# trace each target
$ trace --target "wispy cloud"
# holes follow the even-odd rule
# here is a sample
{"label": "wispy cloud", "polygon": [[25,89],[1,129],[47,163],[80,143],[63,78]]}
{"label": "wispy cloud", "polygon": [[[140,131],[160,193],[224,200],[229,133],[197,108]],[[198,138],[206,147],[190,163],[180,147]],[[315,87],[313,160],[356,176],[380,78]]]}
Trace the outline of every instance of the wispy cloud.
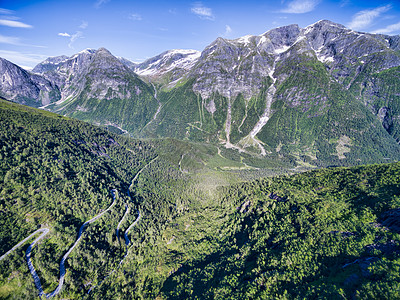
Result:
{"label": "wispy cloud", "polygon": [[313,11],[318,4],[319,4],[320,0],[293,0],[287,4],[286,8],[283,9],[279,12],[285,13],[300,14],[309,12]]}
{"label": "wispy cloud", "polygon": [[384,28],[379,29],[372,32],[372,33],[383,34],[389,34],[393,33],[400,32],[400,21],[399,23],[393,24],[388,26]]}
{"label": "wispy cloud", "polygon": [[374,20],[380,16],[381,14],[386,12],[392,8],[392,7],[389,3],[388,5],[382,6],[372,9],[367,10],[363,10],[357,13],[353,16],[352,20],[348,25],[348,27],[354,29],[354,30],[358,30],[366,28],[372,24]]}
{"label": "wispy cloud", "polygon": [[78,27],[82,29],[86,29],[88,26],[89,25],[87,21],[82,21],[81,25]]}
{"label": "wispy cloud", "polygon": [[73,45],[76,40],[84,37],[84,35],[82,31],[78,31],[73,34],[66,33],[58,33],[58,36],[70,38],[69,39],[68,47],[72,49],[74,49]]}
{"label": "wispy cloud", "polygon": [[67,37],[71,37],[71,35],[67,33],[58,33],[58,36]]}
{"label": "wispy cloud", "polygon": [[191,11],[192,13],[196,15],[202,19],[213,20],[215,19],[215,16],[214,16],[211,8],[207,7],[205,7],[201,2],[197,2],[192,6]]}
{"label": "wispy cloud", "polygon": [[142,20],[142,16],[139,14],[135,13],[131,13],[129,16],[129,19],[137,21],[141,21]]}
{"label": "wispy cloud", "polygon": [[73,44],[77,39],[82,38],[83,38],[83,32],[79,31],[78,31],[70,37],[70,41],[68,45],[69,48],[74,49]]}
{"label": "wispy cloud", "polygon": [[340,7],[344,7],[350,4],[350,0],[341,0],[340,3]]}
{"label": "wispy cloud", "polygon": [[22,41],[19,37],[11,36],[5,36],[0,34],[0,44],[6,44],[18,46],[23,46],[41,48],[47,48],[47,47],[39,45],[27,44]]}
{"label": "wispy cloud", "polygon": [[21,52],[4,50],[0,50],[0,57],[4,58],[26,69],[30,69],[35,65],[43,61],[46,57],[45,55],[41,55],[30,53],[25,53]]}
{"label": "wispy cloud", "polygon": [[11,36],[5,36],[0,34],[0,43],[4,44],[17,45],[22,45],[20,38]]}
{"label": "wispy cloud", "polygon": [[11,27],[22,28],[31,28],[34,26],[18,21],[10,20],[0,19],[0,25]]}
{"label": "wispy cloud", "polygon": [[224,36],[229,36],[232,32],[233,31],[231,27],[228,25],[225,26],[225,31]]}
{"label": "wispy cloud", "polygon": [[98,9],[102,6],[110,1],[111,0],[97,0],[94,5],[96,9],[97,8]]}
{"label": "wispy cloud", "polygon": [[58,36],[69,38],[69,41],[68,46],[70,49],[74,49],[73,45],[77,39],[78,40],[80,38],[84,38],[84,34],[82,30],[85,30],[89,25],[90,24],[86,21],[82,21],[80,25],[77,27],[81,30],[78,30],[73,34],[66,32],[62,32],[58,33]]}
{"label": "wispy cloud", "polygon": [[6,15],[12,14],[15,12],[13,11],[8,9],[0,8],[0,14],[4,14],[2,15],[8,14]]}

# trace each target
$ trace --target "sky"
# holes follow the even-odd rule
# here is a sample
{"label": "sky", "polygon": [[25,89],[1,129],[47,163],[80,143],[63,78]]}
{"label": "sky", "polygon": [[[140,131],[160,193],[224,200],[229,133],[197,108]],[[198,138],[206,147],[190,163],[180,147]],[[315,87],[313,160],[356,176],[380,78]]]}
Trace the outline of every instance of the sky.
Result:
{"label": "sky", "polygon": [[29,69],[48,57],[63,55],[70,56],[87,48],[97,49],[101,47],[107,48],[113,55],[123,57],[137,63],[171,49],[193,49],[201,51],[218,37],[233,39],[246,35],[260,35],[271,29],[291,24],[297,24],[303,28],[322,19],[330,20],[357,31],[395,35],[400,34],[400,0],[275,0],[255,1],[251,0],[209,1],[183,1],[175,0],[165,1],[81,0],[49,0],[45,1],[33,0],[0,0],[0,56],[22,67]]}

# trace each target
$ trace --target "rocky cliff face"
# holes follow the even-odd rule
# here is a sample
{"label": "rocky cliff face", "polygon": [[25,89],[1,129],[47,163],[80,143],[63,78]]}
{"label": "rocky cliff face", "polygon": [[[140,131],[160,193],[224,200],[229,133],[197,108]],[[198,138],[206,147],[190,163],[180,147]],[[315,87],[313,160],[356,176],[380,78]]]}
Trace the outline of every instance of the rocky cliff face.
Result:
{"label": "rocky cliff face", "polygon": [[175,81],[180,79],[187,74],[197,61],[201,54],[201,52],[194,50],[181,50],[177,49],[164,52],[157,56],[149,59],[139,64],[129,66],[136,74],[149,78],[153,82],[157,82],[169,85],[173,85]]}
{"label": "rocky cliff face", "polygon": [[[177,79],[187,77],[196,79],[193,90],[207,100],[214,91],[227,97],[235,97],[239,94],[243,94],[247,99],[259,93],[268,77],[272,78],[277,62],[281,65],[290,57],[305,53],[323,63],[334,79],[348,87],[356,76],[368,65],[372,63],[374,67],[373,71],[380,71],[400,65],[399,50],[399,37],[356,32],[346,28],[342,25],[324,20],[318,22],[303,29],[295,25],[285,26],[271,30],[259,36],[247,36],[234,40],[219,38],[204,49],[201,54],[193,57],[191,68],[187,68],[185,72],[179,72],[169,83]],[[181,68],[159,58],[164,56],[167,52],[151,59],[134,70],[140,75],[158,78],[169,72],[176,71]],[[285,74],[281,74],[280,82],[285,79]]]}
{"label": "rocky cliff face", "polygon": [[[201,52],[193,50],[170,50],[139,64],[115,57],[105,49],[87,49],[71,57],[61,56],[48,59],[34,68],[35,75],[15,67],[13,72],[3,72],[3,80],[1,96],[18,102],[30,98],[51,110],[92,122],[118,127],[140,137],[172,137],[219,143],[247,154],[288,156],[292,159],[308,164],[322,159],[340,164],[346,161],[367,161],[367,150],[376,154],[375,161],[396,156],[400,132],[400,37],[357,32],[335,23],[323,20],[304,28],[294,25],[277,28],[258,36],[247,36],[232,40],[218,38]],[[373,143],[380,139],[379,145]]]}
{"label": "rocky cliff face", "polygon": [[[157,61],[150,74],[139,73],[161,88],[160,98],[167,103],[157,116],[159,120],[172,119],[170,125],[163,123],[163,128],[146,128],[146,134],[168,132],[175,132],[181,138],[186,127],[185,136],[194,139],[214,140],[224,143],[227,148],[235,148],[242,152],[250,151],[261,154],[290,152],[307,153],[308,159],[326,156],[335,157],[341,160],[352,155],[351,151],[357,147],[355,141],[367,132],[375,130],[369,127],[377,127],[378,133],[373,133],[388,138],[387,132],[399,141],[400,130],[395,130],[397,120],[400,120],[400,109],[394,87],[389,91],[383,87],[388,85],[389,76],[372,79],[374,75],[392,71],[400,65],[399,37],[364,33],[351,30],[339,24],[324,20],[303,28],[293,24],[271,30],[259,36],[247,36],[233,40],[219,38],[204,49],[200,55],[192,61],[190,69],[178,72],[172,81],[168,76],[179,70],[169,66],[167,73],[161,71],[168,67],[159,58],[150,59],[149,62]],[[181,130],[172,131],[172,127],[178,128],[182,117],[172,113],[173,109],[190,111],[192,119],[186,118]],[[311,136],[331,136],[322,143]],[[183,98],[188,99],[182,107],[176,99]],[[397,80],[393,85],[400,86]],[[341,131],[340,126],[348,129]]]}
{"label": "rocky cliff face", "polygon": [[62,56],[49,58],[34,68],[35,76],[53,83],[60,91],[58,98],[54,98],[44,104],[45,108],[56,112],[104,125],[116,127],[124,131],[128,130],[132,133],[138,128],[150,121],[158,106],[157,100],[153,97],[154,91],[151,86],[145,84],[129,67],[136,65],[124,59],[114,57],[107,49],[101,48],[97,50],[86,49],[70,57]]}
{"label": "rocky cliff face", "polygon": [[58,87],[53,83],[40,76],[27,71],[4,59],[0,58],[0,96],[6,99],[36,107],[48,104],[54,99],[59,99],[60,95]]}

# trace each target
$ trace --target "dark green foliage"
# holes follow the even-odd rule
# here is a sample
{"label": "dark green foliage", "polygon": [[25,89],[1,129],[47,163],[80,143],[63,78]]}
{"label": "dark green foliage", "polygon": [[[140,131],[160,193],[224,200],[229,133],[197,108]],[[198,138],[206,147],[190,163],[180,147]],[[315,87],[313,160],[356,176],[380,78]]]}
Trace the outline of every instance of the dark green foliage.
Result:
{"label": "dark green foliage", "polygon": [[376,117],[359,101],[339,84],[331,79],[321,63],[312,59],[302,58],[300,56],[277,67],[277,72],[289,72],[291,75],[277,87],[276,95],[277,99],[272,105],[273,115],[258,136],[263,141],[270,147],[271,151],[280,148],[280,153],[298,156],[303,155],[309,163],[319,166],[344,166],[368,163],[384,162],[390,160],[398,160],[400,153],[400,148],[379,123]]}
{"label": "dark green foliage", "polygon": [[[52,291],[58,283],[60,259],[75,241],[79,227],[87,220],[108,207],[112,201],[110,189],[117,188],[116,203],[110,211],[86,228],[82,239],[66,262],[67,273],[60,298],[81,299],[153,299],[158,297],[162,299],[199,299],[338,298],[398,298],[400,249],[400,236],[389,217],[395,215],[400,207],[400,163],[349,168],[333,168],[239,183],[237,178],[253,178],[285,172],[295,167],[297,158],[305,164],[309,162],[306,156],[282,156],[278,153],[262,158],[220,147],[171,139],[139,141],[124,137],[79,121],[0,100],[0,167],[0,241],[1,255],[40,226],[50,227],[51,231],[32,251],[34,263],[46,292]],[[0,262],[0,298],[35,298],[37,292],[25,261],[26,244]],[[142,218],[128,234],[131,242],[127,253],[123,233],[138,217],[138,210]],[[131,209],[116,236],[116,228],[126,210],[126,205]],[[255,169],[260,165],[267,169]]]}
{"label": "dark green foliage", "polygon": [[[212,248],[197,254],[181,266],[164,282],[161,292],[166,298],[177,299],[221,299],[318,298],[328,299],[349,298],[353,296],[392,299],[398,298],[399,273],[400,237],[396,232],[386,229],[379,224],[380,216],[390,209],[399,207],[400,187],[400,164],[363,167],[355,169],[330,169],[297,175],[267,179],[226,188],[222,202],[225,208],[232,207],[222,226],[217,225],[217,218],[207,221],[215,226],[211,233],[199,240],[197,247],[204,249],[204,244],[212,244]],[[176,233],[178,238],[184,239],[189,233]],[[186,254],[182,249],[180,256]]]}
{"label": "dark green foliage", "polygon": [[[0,217],[1,230],[0,235],[0,253],[4,253],[24,238],[41,226],[52,227],[48,242],[34,254],[38,269],[44,288],[54,289],[59,274],[58,263],[63,255],[75,240],[78,230],[82,223],[109,206],[112,201],[109,189],[116,188],[126,192],[130,184],[130,180],[144,164],[155,156],[152,145],[111,134],[97,127],[51,113],[17,105],[0,100],[0,123],[2,129],[0,133],[0,208],[1,212]],[[30,280],[26,265],[22,263],[18,269],[8,268],[1,262],[1,283],[13,272],[23,271],[23,277]],[[114,243],[110,240],[95,247],[106,248],[113,252],[122,250],[110,248]],[[96,264],[92,257],[89,264]],[[19,248],[18,253],[24,249]],[[83,269],[87,264],[82,264]],[[117,220],[118,216],[112,220]]]}
{"label": "dark green foliage", "polygon": [[371,73],[373,66],[367,65],[353,83],[350,90],[352,91],[354,95],[360,95],[359,98],[364,98],[367,106],[374,114],[378,115],[380,109],[385,108],[387,109],[387,115],[380,117],[382,123],[382,127],[394,138],[398,141],[400,140],[400,123],[397,116],[400,116],[400,83],[399,85],[400,78],[399,74],[400,68],[398,67],[393,68],[377,73]]}

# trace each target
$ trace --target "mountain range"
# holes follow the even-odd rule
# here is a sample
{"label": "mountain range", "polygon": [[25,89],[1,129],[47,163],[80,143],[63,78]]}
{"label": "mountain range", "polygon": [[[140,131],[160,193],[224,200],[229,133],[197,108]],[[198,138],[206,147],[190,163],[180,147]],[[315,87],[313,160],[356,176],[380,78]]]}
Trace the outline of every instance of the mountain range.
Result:
{"label": "mountain range", "polygon": [[138,64],[114,56],[106,49],[87,49],[70,57],[62,56],[48,58],[29,72],[5,60],[0,58],[1,83],[0,96],[11,101],[38,107],[100,125],[141,138],[170,137],[223,145],[240,152],[261,157],[270,156],[312,166],[345,165],[398,160],[400,156],[400,87],[399,83],[400,51],[400,36],[392,36],[357,32],[327,20],[323,20],[304,28],[294,25],[272,29],[259,36],[247,36],[232,40],[218,38],[201,52],[194,50],[171,50]]}
{"label": "mountain range", "polygon": [[29,72],[0,57],[0,252],[0,299],[35,299],[39,297],[64,299],[400,299],[400,144],[399,37],[356,32],[329,21],[321,21],[304,28],[294,25],[273,29],[259,36],[247,36],[232,40],[218,38],[201,52],[194,50],[170,50],[139,64],[114,56],[106,49],[86,49],[72,56],[50,57]]}

